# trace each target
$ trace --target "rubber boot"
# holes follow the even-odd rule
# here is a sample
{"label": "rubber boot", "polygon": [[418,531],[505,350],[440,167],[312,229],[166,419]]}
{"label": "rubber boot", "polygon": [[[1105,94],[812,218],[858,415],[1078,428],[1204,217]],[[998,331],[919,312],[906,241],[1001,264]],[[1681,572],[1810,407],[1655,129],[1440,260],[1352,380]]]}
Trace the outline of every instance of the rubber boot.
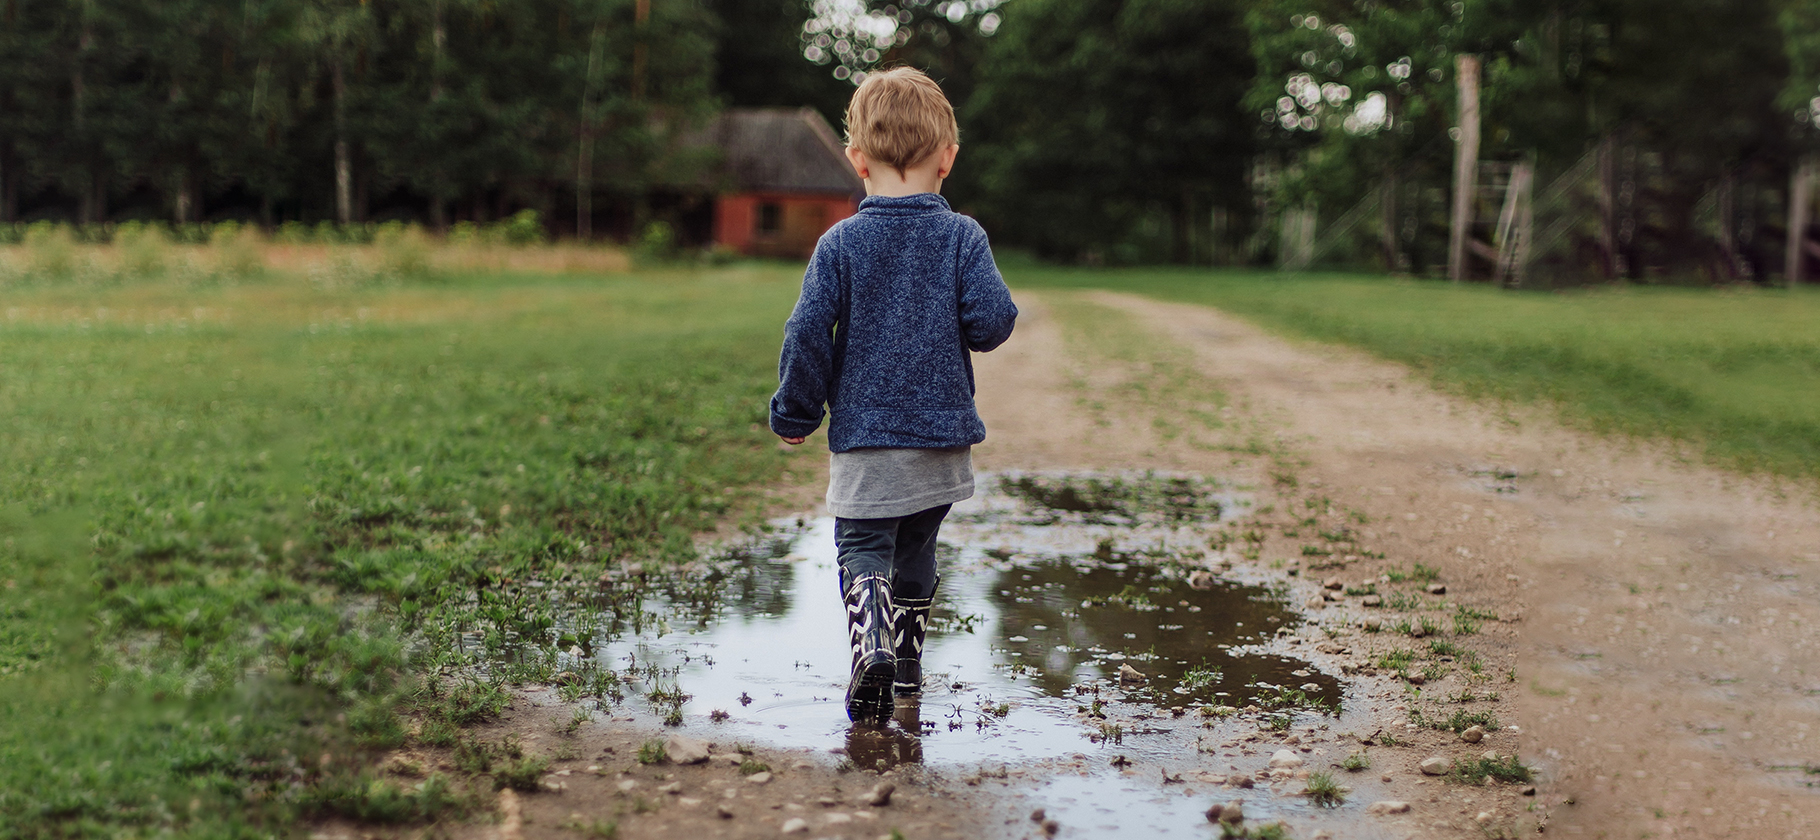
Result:
{"label": "rubber boot", "polygon": [[897,672],[892,641],[892,601],[888,577],[879,573],[868,573],[859,576],[848,584],[843,595],[846,608],[853,665],[845,703],[850,720],[857,722],[882,722],[890,718],[894,709],[891,686]]}
{"label": "rubber boot", "polygon": [[941,582],[938,574],[927,598],[894,598],[893,625],[893,644],[896,662],[894,684],[894,695],[900,698],[920,697],[922,680],[921,660],[935,592]]}

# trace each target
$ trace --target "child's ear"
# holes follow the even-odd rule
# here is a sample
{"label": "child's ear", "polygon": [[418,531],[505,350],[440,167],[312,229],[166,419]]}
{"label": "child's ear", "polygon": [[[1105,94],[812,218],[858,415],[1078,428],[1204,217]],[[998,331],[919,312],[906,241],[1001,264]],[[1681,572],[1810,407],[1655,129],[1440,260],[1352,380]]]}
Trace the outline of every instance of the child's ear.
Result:
{"label": "child's ear", "polygon": [[869,178],[869,164],[863,152],[854,147],[850,146],[844,149],[847,158],[859,177],[864,180]]}
{"label": "child's ear", "polygon": [[937,177],[944,179],[950,174],[960,147],[956,144],[951,144],[940,152],[941,157],[937,172]]}

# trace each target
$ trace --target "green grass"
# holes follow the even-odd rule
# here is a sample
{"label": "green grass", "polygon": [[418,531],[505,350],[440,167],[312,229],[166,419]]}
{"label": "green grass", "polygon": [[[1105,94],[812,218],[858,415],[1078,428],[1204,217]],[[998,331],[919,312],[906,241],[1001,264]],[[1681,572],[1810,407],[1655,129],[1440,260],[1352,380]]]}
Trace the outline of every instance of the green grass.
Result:
{"label": "green grass", "polygon": [[1820,330],[1820,292],[1767,290],[1731,291],[1622,287],[1563,293],[1507,293],[1483,286],[1348,275],[1283,275],[1259,272],[1168,269],[1101,270],[1034,268],[1011,271],[1012,288],[1109,288],[1172,300],[1214,305],[1273,329],[1317,340],[1350,344],[1413,367],[1447,389],[1470,396],[1553,405],[1567,421],[1593,430],[1692,442],[1718,463],[1741,469],[1812,479],[1820,474]]}
{"label": "green grass", "polygon": [[1515,755],[1492,759],[1483,758],[1456,760],[1449,776],[1450,780],[1464,784],[1482,784],[1488,780],[1510,783],[1519,783],[1533,781],[1533,769],[1523,764]]}
{"label": "green grass", "polygon": [[1311,773],[1306,781],[1306,792],[1311,802],[1324,807],[1336,807],[1344,802],[1345,794],[1340,785],[1333,779],[1331,774],[1325,771],[1316,771]]}
{"label": "green grass", "polygon": [[[375,757],[412,739],[437,747],[462,744],[461,729],[496,717],[506,699],[500,680],[548,679],[558,645],[589,642],[561,624],[550,591],[586,585],[627,561],[658,568],[696,557],[695,534],[750,513],[740,490],[776,479],[786,460],[761,424],[775,376],[776,341],[801,276],[791,269],[738,269],[604,277],[460,276],[409,284],[321,283],[283,274],[243,283],[191,280],[34,283],[0,288],[0,569],[0,836],[32,838],[134,835],[269,836],[315,814],[407,822],[456,807],[465,782],[397,786],[369,774]],[[612,673],[583,672],[574,693],[606,704],[621,696]],[[538,758],[508,762],[502,783],[534,787]],[[486,658],[516,663],[478,681],[467,666]],[[609,616],[621,595],[596,596]]]}

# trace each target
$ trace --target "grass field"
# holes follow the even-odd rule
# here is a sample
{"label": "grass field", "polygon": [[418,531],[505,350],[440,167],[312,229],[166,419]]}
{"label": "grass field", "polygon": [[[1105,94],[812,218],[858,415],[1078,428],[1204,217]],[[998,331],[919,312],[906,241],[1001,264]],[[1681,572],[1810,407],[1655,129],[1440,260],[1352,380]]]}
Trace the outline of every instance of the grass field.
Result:
{"label": "grass field", "polygon": [[[573,639],[555,619],[549,592],[565,587],[611,606],[596,577],[697,559],[693,536],[731,519],[751,519],[750,489],[778,478],[785,462],[763,424],[782,321],[795,297],[801,269],[780,266],[601,274],[451,274],[435,265],[407,274],[381,249],[367,266],[233,269],[233,249],[178,254],[139,274],[97,258],[50,279],[24,268],[0,281],[0,771],[0,837],[268,836],[318,814],[396,821],[463,813],[483,784],[535,783],[539,759],[469,742],[463,728],[499,712],[505,682],[550,678]],[[1218,306],[1280,331],[1355,345],[1415,367],[1462,394],[1555,404],[1569,420],[1595,429],[1694,441],[1724,464],[1812,480],[1820,460],[1820,295],[1627,289],[1543,296],[1388,279],[1159,270],[1096,271],[1023,268],[1009,272],[1014,289],[1108,288]],[[379,775],[375,756],[412,741],[487,759],[453,778]],[[1064,299],[1058,312],[1093,324],[1079,338],[1125,347],[1133,331]],[[605,702],[625,696],[611,671],[584,673],[564,691]]]}
{"label": "grass field", "polygon": [[695,558],[692,535],[750,511],[737,491],[777,478],[783,461],[763,424],[781,323],[796,295],[799,269],[735,268],[717,271],[602,275],[443,276],[418,282],[314,283],[290,274],[229,283],[196,272],[161,280],[15,284],[0,291],[0,689],[0,837],[269,836],[302,817],[332,813],[390,821],[463,810],[462,780],[380,778],[370,757],[411,738],[452,747],[466,725],[498,712],[504,671],[488,682],[465,681],[453,635],[529,650],[525,669],[547,668],[561,642],[531,585],[594,578],[627,563],[666,564]]}
{"label": "grass field", "polygon": [[1569,423],[1598,431],[1691,442],[1722,466],[1811,480],[1820,477],[1820,292],[1688,290],[1626,287],[1567,293],[1512,293],[1471,285],[1358,276],[1144,269],[1104,270],[1027,268],[1007,272],[1014,288],[1103,288],[1220,307],[1268,328],[1307,338],[1353,345],[1411,366],[1447,389],[1470,396],[1553,405]]}

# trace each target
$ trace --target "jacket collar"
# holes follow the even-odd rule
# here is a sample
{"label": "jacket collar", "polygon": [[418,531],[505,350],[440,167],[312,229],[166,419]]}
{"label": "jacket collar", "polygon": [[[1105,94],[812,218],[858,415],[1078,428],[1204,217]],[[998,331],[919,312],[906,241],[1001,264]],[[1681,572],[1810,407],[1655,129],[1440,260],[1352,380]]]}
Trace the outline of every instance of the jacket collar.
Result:
{"label": "jacket collar", "polygon": [[859,206],[859,212],[886,215],[908,215],[924,213],[951,211],[950,205],[941,195],[934,193],[920,193],[901,197],[869,196],[862,200]]}

